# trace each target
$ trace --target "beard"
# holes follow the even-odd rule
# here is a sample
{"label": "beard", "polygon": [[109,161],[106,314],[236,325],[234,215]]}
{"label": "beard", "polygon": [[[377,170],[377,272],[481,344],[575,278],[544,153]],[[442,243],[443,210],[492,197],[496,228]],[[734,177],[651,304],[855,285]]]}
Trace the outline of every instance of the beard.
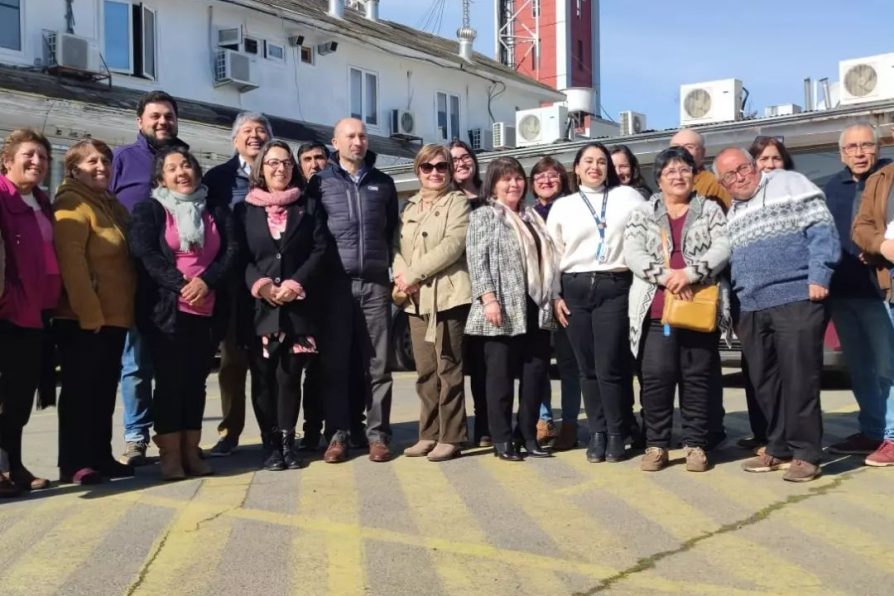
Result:
{"label": "beard", "polygon": [[146,140],[153,149],[157,150],[181,144],[181,143],[177,137],[176,131],[172,131],[172,136],[166,138],[160,139],[148,134],[141,130],[140,133]]}

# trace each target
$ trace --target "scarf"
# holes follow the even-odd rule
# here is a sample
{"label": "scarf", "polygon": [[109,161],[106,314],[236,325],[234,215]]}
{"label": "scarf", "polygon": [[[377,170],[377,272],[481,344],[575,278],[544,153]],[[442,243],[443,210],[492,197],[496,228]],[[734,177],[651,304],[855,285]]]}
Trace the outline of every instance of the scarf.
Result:
{"label": "scarf", "polygon": [[265,208],[267,218],[268,228],[274,240],[279,240],[286,229],[288,215],[286,207],[299,199],[301,195],[301,189],[294,187],[281,191],[265,191],[259,188],[253,188],[246,197],[245,201],[252,205]]}
{"label": "scarf", "polygon": [[[532,208],[524,207],[517,213],[497,201],[492,201],[492,205],[497,216],[502,219],[512,228],[521,247],[528,294],[540,309],[548,308],[553,297],[553,288],[556,278],[558,260],[555,248],[544,221]],[[540,246],[540,253],[538,258],[537,242],[534,238],[531,227],[537,235]]]}
{"label": "scarf", "polygon": [[177,228],[180,241],[180,251],[187,252],[194,247],[201,248],[204,244],[204,225],[202,217],[205,210],[207,189],[204,185],[200,185],[193,193],[186,195],[176,192],[164,187],[157,187],[152,190],[152,198],[159,202],[172,217]]}

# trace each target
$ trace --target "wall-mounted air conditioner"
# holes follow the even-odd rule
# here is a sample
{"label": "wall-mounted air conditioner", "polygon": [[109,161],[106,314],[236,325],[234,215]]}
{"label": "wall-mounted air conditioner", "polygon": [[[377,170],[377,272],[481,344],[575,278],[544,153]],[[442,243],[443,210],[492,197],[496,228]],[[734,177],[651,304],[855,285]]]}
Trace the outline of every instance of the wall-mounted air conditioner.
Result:
{"label": "wall-mounted air conditioner", "polygon": [[554,143],[563,139],[568,118],[568,108],[563,105],[551,105],[553,106],[517,111],[516,116],[516,138],[518,147],[522,147]]}
{"label": "wall-mounted air conditioner", "polygon": [[217,46],[229,47],[233,46],[240,48],[243,41],[243,32],[242,28],[237,26],[237,27],[216,28]]}
{"label": "wall-mounted air conditioner", "polygon": [[215,86],[229,84],[238,88],[241,93],[260,87],[257,78],[257,66],[252,56],[229,50],[218,50],[216,54],[215,67]]}
{"label": "wall-mounted air conditioner", "polygon": [[469,144],[473,151],[477,152],[493,150],[493,130],[488,128],[479,127],[468,130]]}
{"label": "wall-mounted air conditioner", "polygon": [[515,148],[516,144],[516,130],[514,126],[509,125],[505,122],[496,122],[492,124],[492,129],[493,149],[508,149]]}
{"label": "wall-mounted air conditioner", "polygon": [[715,81],[681,85],[680,90],[680,125],[689,125],[713,123],[731,121],[737,121],[741,119],[743,98],[743,83],[737,79],[727,79]]}
{"label": "wall-mounted air conditioner", "polygon": [[392,109],[390,115],[390,129],[392,137],[418,137],[416,123],[416,119],[414,113],[406,110],[396,109]]}
{"label": "wall-mounted air conditioner", "polygon": [[797,114],[802,112],[802,106],[795,104],[780,104],[765,107],[764,112],[764,117],[775,117],[792,115]]}
{"label": "wall-mounted air conditioner", "polygon": [[620,136],[628,136],[638,134],[647,129],[646,122],[646,117],[644,114],[632,111],[622,111],[620,114]]}
{"label": "wall-mounted air conditioner", "polygon": [[840,104],[845,105],[894,98],[894,53],[889,53],[869,57],[839,61],[840,99]]}
{"label": "wall-mounted air conditioner", "polygon": [[57,67],[87,72],[97,73],[102,71],[100,53],[97,44],[90,39],[63,32],[49,32],[46,36],[47,48],[46,64],[50,67]]}

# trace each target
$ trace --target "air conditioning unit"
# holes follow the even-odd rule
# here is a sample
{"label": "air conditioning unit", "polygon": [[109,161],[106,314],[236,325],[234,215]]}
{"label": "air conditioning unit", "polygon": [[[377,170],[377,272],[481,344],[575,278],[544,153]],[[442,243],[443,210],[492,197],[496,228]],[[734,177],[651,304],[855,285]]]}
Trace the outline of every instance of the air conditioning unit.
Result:
{"label": "air conditioning unit", "polygon": [[734,121],[740,120],[742,116],[743,98],[743,83],[737,79],[726,79],[715,81],[682,85],[680,89],[680,124],[684,126],[689,125]]}
{"label": "air conditioning unit", "polygon": [[844,105],[894,98],[894,53],[889,53],[869,57],[839,61],[840,103]]}
{"label": "air conditioning unit", "polygon": [[81,71],[98,73],[102,70],[100,54],[97,44],[90,39],[63,32],[49,32],[46,37],[47,41],[47,51],[46,62],[49,67],[57,67]]}
{"label": "air conditioning unit", "polygon": [[409,111],[398,109],[391,110],[390,124],[391,136],[401,138],[414,138],[418,137],[416,126],[416,122],[415,115]]}
{"label": "air conditioning unit", "polygon": [[229,84],[238,88],[241,93],[260,87],[257,77],[255,60],[251,56],[230,50],[217,50],[215,65],[215,86]]}
{"label": "air conditioning unit", "polygon": [[638,134],[647,129],[646,122],[646,117],[644,114],[632,111],[622,111],[620,114],[620,136],[628,136]]}
{"label": "air conditioning unit", "polygon": [[469,144],[473,151],[477,152],[486,151],[490,151],[494,148],[493,137],[493,131],[494,130],[482,127],[479,127],[468,130]]}
{"label": "air conditioning unit", "polygon": [[241,45],[243,41],[243,32],[241,27],[229,27],[227,28],[220,28],[216,29],[217,41],[217,46],[236,46],[241,48]]}
{"label": "air conditioning unit", "polygon": [[568,108],[563,105],[553,105],[553,106],[524,110],[516,112],[516,130],[517,146],[522,147],[549,144],[563,139],[568,118]]}
{"label": "air conditioning unit", "polygon": [[516,130],[514,126],[511,126],[504,122],[496,122],[492,124],[492,129],[493,149],[508,149],[515,148],[516,144]]}
{"label": "air conditioning unit", "polygon": [[797,114],[802,112],[802,107],[796,104],[778,104],[780,105],[766,106],[764,112],[764,117],[775,117],[792,115]]}

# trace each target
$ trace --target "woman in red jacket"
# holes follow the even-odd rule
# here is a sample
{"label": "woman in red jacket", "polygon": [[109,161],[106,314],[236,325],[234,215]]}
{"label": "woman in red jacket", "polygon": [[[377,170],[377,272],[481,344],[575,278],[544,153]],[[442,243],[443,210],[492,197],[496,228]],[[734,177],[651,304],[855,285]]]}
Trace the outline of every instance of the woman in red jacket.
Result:
{"label": "woman in red jacket", "polygon": [[8,471],[0,480],[0,496],[13,496],[22,490],[41,489],[49,486],[49,480],[34,477],[22,464],[22,429],[28,421],[41,370],[42,343],[47,312],[55,308],[60,294],[61,280],[53,242],[53,216],[49,199],[39,188],[49,170],[51,147],[45,136],[30,129],[18,129],[9,134],[0,149],[0,229],[6,254],[5,288],[0,300],[0,447],[8,458]]}

